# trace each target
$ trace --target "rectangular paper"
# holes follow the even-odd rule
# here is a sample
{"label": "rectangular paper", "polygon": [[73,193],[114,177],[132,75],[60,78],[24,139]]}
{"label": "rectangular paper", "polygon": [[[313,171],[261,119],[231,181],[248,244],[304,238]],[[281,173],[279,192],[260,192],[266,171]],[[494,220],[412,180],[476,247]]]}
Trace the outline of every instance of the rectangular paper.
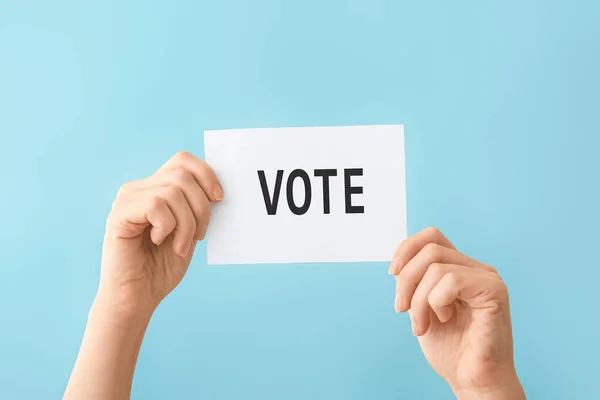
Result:
{"label": "rectangular paper", "polygon": [[221,203],[214,205],[206,239],[208,264],[239,264],[390,261],[396,247],[407,235],[404,135],[403,125],[376,126],[246,129],[206,131],[204,139],[205,159],[215,170],[224,188],[225,198]]}

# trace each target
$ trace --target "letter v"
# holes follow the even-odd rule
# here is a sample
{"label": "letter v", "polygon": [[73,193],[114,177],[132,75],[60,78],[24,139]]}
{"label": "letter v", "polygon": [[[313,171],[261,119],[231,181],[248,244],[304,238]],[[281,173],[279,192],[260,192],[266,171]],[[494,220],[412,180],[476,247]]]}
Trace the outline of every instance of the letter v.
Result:
{"label": "letter v", "polygon": [[282,183],[283,176],[284,170],[278,170],[277,173],[274,191],[273,193],[272,200],[271,198],[266,180],[265,174],[264,170],[258,170],[258,175],[261,187],[266,209],[268,215],[275,215],[277,211],[278,204]]}

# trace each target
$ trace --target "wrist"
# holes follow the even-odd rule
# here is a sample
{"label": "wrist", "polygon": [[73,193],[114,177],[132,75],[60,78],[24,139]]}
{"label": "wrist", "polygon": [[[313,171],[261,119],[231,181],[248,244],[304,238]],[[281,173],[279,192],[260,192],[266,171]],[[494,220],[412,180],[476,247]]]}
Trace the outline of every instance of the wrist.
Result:
{"label": "wrist", "polygon": [[515,373],[514,376],[503,380],[495,385],[488,387],[466,388],[453,389],[457,399],[462,400],[525,400],[526,396],[519,380]]}
{"label": "wrist", "polygon": [[101,320],[105,323],[116,327],[131,328],[140,326],[145,328],[148,324],[157,306],[149,301],[140,301],[125,297],[118,291],[101,286],[99,289],[90,311],[90,319]]}

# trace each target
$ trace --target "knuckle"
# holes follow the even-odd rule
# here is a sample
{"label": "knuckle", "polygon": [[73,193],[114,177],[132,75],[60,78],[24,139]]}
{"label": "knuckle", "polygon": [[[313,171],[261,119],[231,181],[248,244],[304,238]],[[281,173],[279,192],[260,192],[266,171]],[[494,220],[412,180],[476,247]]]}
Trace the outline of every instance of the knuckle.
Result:
{"label": "knuckle", "polygon": [[129,231],[130,229],[127,224],[124,218],[124,214],[121,212],[111,212],[107,217],[105,222],[105,226],[106,232],[107,237],[118,237],[120,233]]}
{"label": "knuckle", "polygon": [[115,212],[110,212],[107,217],[105,223],[105,227],[107,231],[110,231],[116,223],[117,219]]}
{"label": "knuckle", "polygon": [[164,195],[167,199],[174,200],[179,199],[183,194],[182,190],[179,187],[175,186],[169,186],[164,189]]}
{"label": "knuckle", "polygon": [[190,153],[186,151],[178,151],[173,157],[174,160],[183,162],[190,159],[192,157],[191,153]]}
{"label": "knuckle", "polygon": [[150,209],[156,209],[162,207],[164,203],[164,200],[159,196],[153,195],[150,199],[149,201],[149,205]]}
{"label": "knuckle", "polygon": [[111,205],[111,212],[115,212],[113,211],[118,208],[124,201],[122,195],[118,194],[117,195]]}
{"label": "knuckle", "polygon": [[120,186],[117,193],[117,197],[120,197],[129,192],[131,188],[132,184],[131,182],[126,182]]}
{"label": "knuckle", "polygon": [[445,279],[447,279],[448,284],[452,287],[455,287],[459,285],[460,284],[460,280],[461,278],[459,273],[453,271],[446,274]]}
{"label": "knuckle", "polygon": [[499,271],[494,267],[486,264],[484,264],[485,268],[486,269],[490,272],[495,274],[498,275],[499,275]]}
{"label": "knuckle", "polygon": [[190,172],[183,168],[175,168],[172,173],[174,182],[175,183],[180,186],[183,186],[189,183],[192,176]]}
{"label": "knuckle", "polygon": [[423,251],[427,259],[432,261],[433,262],[440,257],[441,252],[442,250],[442,246],[441,246],[436,243],[430,242],[423,247]]}
{"label": "knuckle", "polygon": [[430,266],[427,273],[432,275],[437,278],[441,278],[444,274],[446,270],[446,266],[444,264],[440,263],[434,263],[430,265]]}
{"label": "knuckle", "polygon": [[498,278],[496,283],[495,285],[496,291],[501,295],[505,295],[507,298],[508,296],[508,288],[506,284],[502,279]]}
{"label": "knuckle", "polygon": [[431,238],[436,238],[442,236],[442,235],[441,231],[437,228],[433,226],[429,226],[431,227],[427,227],[424,231],[427,236]]}
{"label": "knuckle", "polygon": [[435,294],[433,291],[429,293],[427,297],[427,300],[430,306],[435,309],[438,305],[438,299]]}
{"label": "knuckle", "polygon": [[209,179],[216,179],[216,175],[215,175],[213,170],[211,166],[205,161],[200,159],[198,162],[204,172],[205,176]]}

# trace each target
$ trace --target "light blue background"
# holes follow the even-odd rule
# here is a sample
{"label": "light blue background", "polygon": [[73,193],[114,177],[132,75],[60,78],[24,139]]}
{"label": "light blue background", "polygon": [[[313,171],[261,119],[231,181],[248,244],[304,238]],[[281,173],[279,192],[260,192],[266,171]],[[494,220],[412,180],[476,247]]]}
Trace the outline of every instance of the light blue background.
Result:
{"label": "light blue background", "polygon": [[[220,128],[404,123],[406,132],[409,233],[436,224],[463,252],[498,267],[511,290],[518,371],[531,399],[600,399],[597,377],[600,356],[598,318],[600,166],[600,3],[591,1],[274,1],[0,1],[0,219],[0,399],[59,399],[74,361],[97,284],[104,221],[119,184],[150,174],[173,153],[183,148],[202,155],[202,130]],[[393,283],[384,264],[207,267],[202,245],[184,282],[162,305],[151,323],[139,361],[132,397],[139,399],[431,399],[453,397],[443,381],[430,370],[410,332],[408,317],[393,313]]]}

